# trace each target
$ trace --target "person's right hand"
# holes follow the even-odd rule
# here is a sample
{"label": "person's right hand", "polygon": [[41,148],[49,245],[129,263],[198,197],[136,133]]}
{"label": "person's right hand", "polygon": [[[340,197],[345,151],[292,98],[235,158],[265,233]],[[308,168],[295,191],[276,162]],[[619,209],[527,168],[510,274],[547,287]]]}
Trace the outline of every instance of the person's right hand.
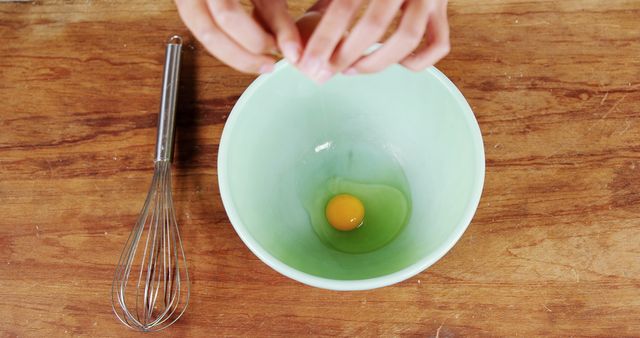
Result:
{"label": "person's right hand", "polygon": [[[317,82],[323,83],[337,73],[352,75],[379,72],[391,65],[398,63],[413,71],[420,71],[434,64],[448,54],[450,48],[449,37],[449,27],[447,17],[447,0],[318,0],[298,22],[305,44],[305,49],[298,65],[301,71]],[[394,32],[374,52],[365,55],[366,50],[381,39],[393,20],[396,13],[400,13],[400,22]],[[360,20],[355,20],[357,11],[363,4],[367,4],[366,10]],[[349,31],[350,24],[355,21],[353,28]]]}
{"label": "person's right hand", "polygon": [[264,73],[269,72],[273,69],[275,61],[272,54],[279,49],[292,64],[296,63],[300,57],[302,49],[298,30],[293,20],[287,11],[287,5],[286,0],[253,0],[254,8],[253,16],[249,15],[242,7],[238,0],[175,0],[178,10],[183,21],[207,50],[221,61],[240,71],[251,73]]}

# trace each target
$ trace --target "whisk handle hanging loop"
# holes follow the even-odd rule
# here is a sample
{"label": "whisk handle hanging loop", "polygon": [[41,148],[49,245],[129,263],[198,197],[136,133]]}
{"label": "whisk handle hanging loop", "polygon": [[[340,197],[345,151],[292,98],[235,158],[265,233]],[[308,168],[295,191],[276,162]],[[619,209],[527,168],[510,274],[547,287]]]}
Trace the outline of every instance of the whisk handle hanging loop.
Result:
{"label": "whisk handle hanging loop", "polygon": [[176,35],[169,39],[166,49],[162,88],[161,104],[158,119],[158,130],[155,157],[155,161],[172,161],[173,151],[175,128],[175,112],[177,97],[179,74],[179,68],[182,45],[182,38]]}

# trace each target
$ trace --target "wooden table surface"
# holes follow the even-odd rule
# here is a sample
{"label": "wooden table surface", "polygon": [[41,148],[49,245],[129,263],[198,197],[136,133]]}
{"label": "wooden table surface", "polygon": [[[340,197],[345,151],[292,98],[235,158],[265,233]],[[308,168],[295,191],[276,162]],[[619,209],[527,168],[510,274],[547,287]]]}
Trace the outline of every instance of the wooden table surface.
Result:
{"label": "wooden table surface", "polygon": [[[176,205],[193,282],[191,303],[182,321],[157,336],[199,336],[408,335],[427,336],[640,335],[640,19],[640,1],[589,0],[541,1],[505,0],[451,0],[452,53],[437,66],[455,82],[473,107],[485,139],[487,171],[484,193],[475,218],[457,245],[439,262],[414,278],[390,287],[370,291],[339,293],[305,286],[276,273],[251,254],[233,230],[222,207],[217,185],[216,154],[226,116],[253,76],[237,73],[213,59],[190,37],[183,56],[174,186]],[[0,167],[0,336],[40,337],[77,336],[137,336],[117,322],[111,311],[110,290],[115,262],[140,209],[150,182],[165,39],[174,32],[189,36],[170,0],[56,1],[0,2]],[[299,14],[307,3],[296,3],[291,10]]]}

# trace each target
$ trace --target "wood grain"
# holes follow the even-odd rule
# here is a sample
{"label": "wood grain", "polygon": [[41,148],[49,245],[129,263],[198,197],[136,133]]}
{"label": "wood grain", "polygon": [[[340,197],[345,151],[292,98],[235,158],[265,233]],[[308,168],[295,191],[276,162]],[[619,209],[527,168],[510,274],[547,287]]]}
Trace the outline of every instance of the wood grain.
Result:
{"label": "wood grain", "polygon": [[[430,269],[398,285],[365,292],[338,293],[304,286],[275,273],[249,252],[232,229],[220,202],[216,177],[216,156],[222,127],[233,104],[253,78],[222,66],[191,38],[185,50],[181,85],[175,178],[175,197],[193,281],[191,304],[183,320],[157,336],[400,336],[640,336],[640,1],[572,0],[561,1],[485,0],[451,0],[452,53],[437,66],[456,83],[472,105],[484,135],[487,163],[486,183],[480,207],[470,227],[452,251]],[[0,103],[0,309],[0,335],[9,337],[108,336],[137,336],[117,322],[110,309],[110,286],[116,260],[143,201],[150,180],[165,37],[173,33],[188,34],[170,1],[45,1],[0,3]],[[293,12],[300,13],[309,2],[293,2]]]}

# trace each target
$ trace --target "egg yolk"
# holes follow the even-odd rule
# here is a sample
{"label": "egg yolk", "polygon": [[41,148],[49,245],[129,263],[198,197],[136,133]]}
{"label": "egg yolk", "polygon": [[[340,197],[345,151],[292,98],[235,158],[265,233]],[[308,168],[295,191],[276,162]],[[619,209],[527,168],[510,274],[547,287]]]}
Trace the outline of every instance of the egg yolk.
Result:
{"label": "egg yolk", "polygon": [[365,210],[361,201],[352,195],[344,194],[340,194],[333,197],[328,203],[325,210],[326,218],[330,225],[336,229],[342,231],[348,231],[357,228],[362,224]]}

